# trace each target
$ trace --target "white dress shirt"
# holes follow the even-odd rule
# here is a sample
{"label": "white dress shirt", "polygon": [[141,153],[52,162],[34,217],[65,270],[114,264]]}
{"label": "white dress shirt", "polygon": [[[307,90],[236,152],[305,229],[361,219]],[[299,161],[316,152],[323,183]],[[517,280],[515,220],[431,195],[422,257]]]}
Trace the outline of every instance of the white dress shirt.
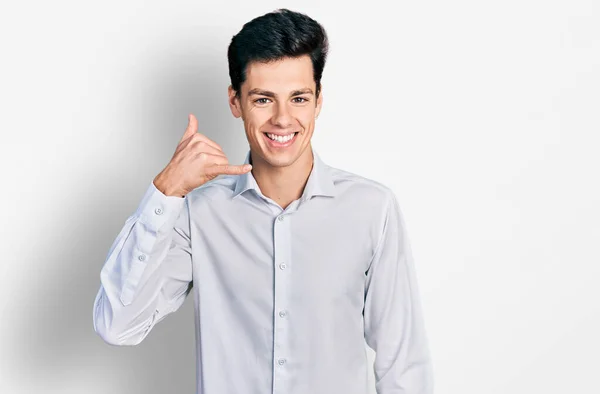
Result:
{"label": "white dress shirt", "polygon": [[[195,189],[183,198],[164,195],[151,183],[134,214],[129,217],[112,245],[100,274],[101,286],[94,302],[93,319],[94,329],[106,343],[116,345],[135,345],[140,343],[157,323],[181,306],[188,294],[192,295],[195,308],[197,367],[197,394],[369,394],[366,344],[375,351],[374,372],[377,394],[433,394],[433,372],[414,266],[404,220],[394,193],[381,183],[326,165],[312,147],[314,160],[311,172],[301,197],[283,209],[273,200],[263,195],[251,172],[241,175],[222,175]],[[244,163],[252,163],[249,151]]]}

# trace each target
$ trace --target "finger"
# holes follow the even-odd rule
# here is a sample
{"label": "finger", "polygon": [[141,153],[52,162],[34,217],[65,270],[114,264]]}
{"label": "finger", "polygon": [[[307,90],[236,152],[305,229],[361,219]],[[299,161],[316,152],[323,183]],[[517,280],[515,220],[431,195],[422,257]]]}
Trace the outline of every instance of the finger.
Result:
{"label": "finger", "polygon": [[[214,174],[209,170],[207,173],[206,168],[211,168],[217,166],[222,166],[229,165],[229,161],[223,152],[218,151],[218,153],[210,153],[205,150],[205,151],[199,153],[205,156],[205,173],[210,174]],[[215,148],[210,148],[213,149]]]}
{"label": "finger", "polygon": [[195,133],[197,132],[198,124],[196,117],[192,114],[188,114],[188,124],[183,136],[182,137],[180,141],[180,142],[190,137]]}
{"label": "finger", "polygon": [[205,172],[209,175],[240,175],[251,171],[252,167],[250,164],[243,165],[218,164],[213,166],[206,168]]}
{"label": "finger", "polygon": [[215,142],[207,137],[206,135],[199,133],[197,133],[199,137],[199,140],[204,142],[209,146],[210,146],[218,151],[219,151],[220,154],[224,155],[224,153],[220,145]]}
{"label": "finger", "polygon": [[196,145],[194,151],[198,153],[203,153],[207,154],[211,156],[215,156],[220,158],[225,161],[214,162],[214,164],[227,164],[228,162],[225,153],[220,149],[210,144],[210,141],[201,140],[205,144],[200,146]]}
{"label": "finger", "polygon": [[200,137],[199,139],[205,142],[209,145],[219,150],[223,153],[223,150],[221,146],[206,136],[202,134],[197,132],[198,128],[198,122],[196,118],[192,113],[188,115],[189,122],[185,132],[180,141],[180,143],[196,134]]}

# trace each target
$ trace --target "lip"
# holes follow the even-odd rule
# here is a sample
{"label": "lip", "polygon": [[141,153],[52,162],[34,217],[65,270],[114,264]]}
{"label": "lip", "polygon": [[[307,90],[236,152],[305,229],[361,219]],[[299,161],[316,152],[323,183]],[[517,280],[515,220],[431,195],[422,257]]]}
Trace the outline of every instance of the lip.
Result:
{"label": "lip", "polygon": [[284,143],[280,143],[269,138],[266,133],[262,133],[264,137],[267,141],[271,147],[278,148],[285,148],[290,146],[294,143],[297,138],[299,134],[297,131],[292,139]]}

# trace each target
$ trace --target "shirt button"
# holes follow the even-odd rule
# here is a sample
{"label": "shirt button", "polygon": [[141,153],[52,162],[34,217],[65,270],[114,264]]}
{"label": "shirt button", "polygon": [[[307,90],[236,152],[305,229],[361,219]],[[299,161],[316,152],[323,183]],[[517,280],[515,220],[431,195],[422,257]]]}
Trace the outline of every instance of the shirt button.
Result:
{"label": "shirt button", "polygon": [[282,215],[283,216],[279,216],[278,219],[279,221],[283,221],[284,220],[284,216]]}
{"label": "shirt button", "polygon": [[142,254],[143,255],[139,255],[138,258],[140,261],[144,261],[146,258],[146,256]]}
{"label": "shirt button", "polygon": [[157,215],[161,215],[163,212],[164,211],[160,208],[156,208],[155,211],[155,212]]}
{"label": "shirt button", "polygon": [[286,361],[285,359],[279,359],[278,362],[279,365],[284,365]]}
{"label": "shirt button", "polygon": [[285,263],[281,263],[279,266],[281,270],[282,270],[286,269],[287,265]]}
{"label": "shirt button", "polygon": [[279,314],[279,316],[283,318],[284,317],[286,316],[286,311],[280,311]]}

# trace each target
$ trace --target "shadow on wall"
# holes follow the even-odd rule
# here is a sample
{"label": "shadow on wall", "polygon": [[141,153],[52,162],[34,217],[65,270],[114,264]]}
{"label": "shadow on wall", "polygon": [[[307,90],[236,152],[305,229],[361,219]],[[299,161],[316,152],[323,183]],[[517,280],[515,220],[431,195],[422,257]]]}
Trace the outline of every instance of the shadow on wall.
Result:
{"label": "shadow on wall", "polygon": [[[196,368],[193,299],[190,295],[182,308],[158,324],[142,343],[133,347],[119,347],[108,345],[94,332],[92,320],[93,303],[100,284],[100,272],[110,246],[129,215],[133,213],[154,176],[150,170],[141,175],[134,169],[148,167],[162,169],[171,157],[187,123],[187,114],[191,112],[197,116],[200,126],[199,131],[220,144],[226,152],[236,153],[229,160],[242,162],[248,148],[240,119],[233,118],[227,104],[227,87],[229,83],[225,51],[215,51],[198,40],[203,33],[196,31],[189,37],[177,37],[168,48],[155,48],[149,59],[138,59],[123,71],[133,89],[123,89],[115,82],[107,81],[105,75],[91,76],[96,84],[115,83],[105,98],[112,107],[117,100],[125,109],[118,120],[107,121],[114,131],[117,146],[91,147],[100,159],[74,165],[74,173],[68,175],[77,186],[78,204],[70,207],[68,217],[56,217],[49,223],[45,223],[47,238],[35,241],[37,261],[29,261],[32,267],[28,285],[19,295],[22,320],[12,323],[12,348],[2,350],[9,361],[7,379],[13,380],[14,387],[48,392],[167,393],[195,393]],[[81,109],[95,114],[98,110],[92,104],[82,103]]]}

